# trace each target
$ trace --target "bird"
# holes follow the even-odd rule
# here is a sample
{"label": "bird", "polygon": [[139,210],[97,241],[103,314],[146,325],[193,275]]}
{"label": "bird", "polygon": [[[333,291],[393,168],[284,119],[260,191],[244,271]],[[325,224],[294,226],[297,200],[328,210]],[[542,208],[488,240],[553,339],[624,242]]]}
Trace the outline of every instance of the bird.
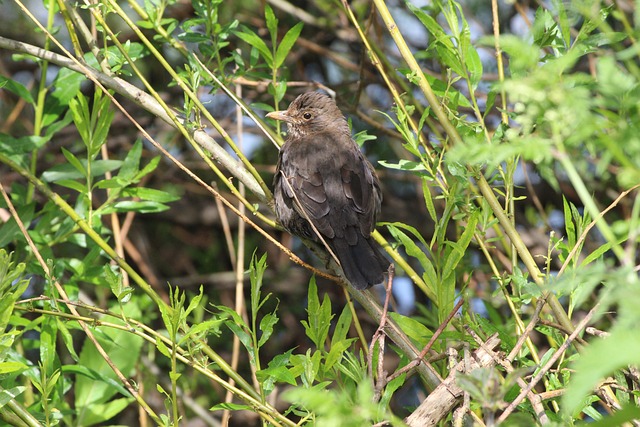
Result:
{"label": "bird", "polygon": [[382,196],[379,180],[372,165],[366,158],[352,137],[347,120],[331,96],[318,92],[306,92],[296,97],[286,110],[269,112],[266,117],[285,122],[287,126],[287,137],[280,150],[274,178],[274,201],[276,217],[285,230],[295,235],[326,245],[337,259],[346,279],[359,291],[383,282],[390,263],[380,252],[380,247],[371,237],[382,202]]}

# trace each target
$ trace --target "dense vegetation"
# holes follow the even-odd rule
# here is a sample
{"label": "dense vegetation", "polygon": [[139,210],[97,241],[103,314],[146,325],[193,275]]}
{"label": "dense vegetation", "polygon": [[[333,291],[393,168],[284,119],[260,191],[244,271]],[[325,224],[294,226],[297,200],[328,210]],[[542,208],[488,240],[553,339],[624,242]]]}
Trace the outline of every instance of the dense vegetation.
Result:
{"label": "dense vegetation", "polygon": [[[473,2],[329,1],[173,0],[70,2],[8,0],[0,5],[5,23],[0,32],[0,417],[7,425],[280,425],[356,426],[375,425],[559,425],[639,423],[640,341],[634,328],[640,324],[639,238],[640,234],[640,118],[639,15],[632,1]],[[334,95],[383,182],[384,200],[376,237],[396,266],[391,300],[383,285],[361,293],[347,284],[321,248],[289,236],[278,227],[272,211],[271,182],[284,127],[263,117],[307,90],[324,90]]]}

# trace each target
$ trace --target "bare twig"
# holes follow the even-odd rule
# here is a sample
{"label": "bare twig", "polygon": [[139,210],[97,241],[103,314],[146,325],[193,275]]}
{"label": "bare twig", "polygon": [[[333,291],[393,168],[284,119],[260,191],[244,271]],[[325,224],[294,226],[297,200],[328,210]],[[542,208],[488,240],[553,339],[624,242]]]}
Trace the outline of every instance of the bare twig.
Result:
{"label": "bare twig", "polygon": [[575,328],[573,332],[568,336],[560,347],[556,351],[553,356],[549,359],[545,365],[541,367],[537,374],[532,378],[530,382],[509,405],[500,416],[497,421],[502,423],[507,418],[524,399],[527,395],[547,373],[549,370],[564,353],[575,339],[583,330],[589,322],[600,306],[598,302],[585,316]]}
{"label": "bare twig", "polygon": [[402,368],[390,375],[387,381],[390,381],[412,369],[422,362],[431,348],[435,341],[440,335],[460,308],[464,302],[463,298],[459,298],[458,302],[453,309],[448,315],[446,319],[440,324],[437,330],[436,330],[427,344],[416,358],[411,362]]}
{"label": "bare twig", "polygon": [[[388,308],[392,292],[392,286],[395,268],[393,263],[389,265],[388,272],[388,278],[386,286],[386,294],[382,314],[380,318],[379,325],[373,336],[369,347],[368,358],[369,375],[374,382],[374,402],[379,401],[383,389],[388,382],[386,379],[386,373],[383,368],[385,344],[385,339],[386,335],[384,330],[387,323]],[[373,374],[373,360],[374,348],[377,341],[379,344],[377,371],[375,380]]]}

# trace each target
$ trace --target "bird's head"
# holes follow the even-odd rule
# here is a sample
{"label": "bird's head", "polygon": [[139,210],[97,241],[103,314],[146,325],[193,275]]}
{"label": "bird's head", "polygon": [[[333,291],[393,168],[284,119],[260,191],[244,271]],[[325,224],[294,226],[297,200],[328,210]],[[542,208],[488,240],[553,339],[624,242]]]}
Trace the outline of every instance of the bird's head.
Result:
{"label": "bird's head", "polygon": [[327,95],[317,92],[308,92],[298,96],[289,106],[287,110],[279,111],[275,111],[267,114],[266,117],[286,122],[290,138],[304,136],[319,132],[333,131],[349,133],[349,128],[346,120],[333,99]]}

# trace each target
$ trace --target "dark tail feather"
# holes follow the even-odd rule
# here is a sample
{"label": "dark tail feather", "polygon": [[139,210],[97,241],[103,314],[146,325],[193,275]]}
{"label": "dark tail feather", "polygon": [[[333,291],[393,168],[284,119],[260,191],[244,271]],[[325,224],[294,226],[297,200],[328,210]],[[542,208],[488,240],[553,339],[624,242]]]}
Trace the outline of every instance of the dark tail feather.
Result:
{"label": "dark tail feather", "polygon": [[358,236],[356,245],[349,245],[345,239],[335,239],[329,243],[332,249],[339,260],[344,273],[346,277],[356,289],[362,290],[380,283],[384,280],[384,273],[386,273],[390,263],[380,252],[377,243],[369,237]]}

